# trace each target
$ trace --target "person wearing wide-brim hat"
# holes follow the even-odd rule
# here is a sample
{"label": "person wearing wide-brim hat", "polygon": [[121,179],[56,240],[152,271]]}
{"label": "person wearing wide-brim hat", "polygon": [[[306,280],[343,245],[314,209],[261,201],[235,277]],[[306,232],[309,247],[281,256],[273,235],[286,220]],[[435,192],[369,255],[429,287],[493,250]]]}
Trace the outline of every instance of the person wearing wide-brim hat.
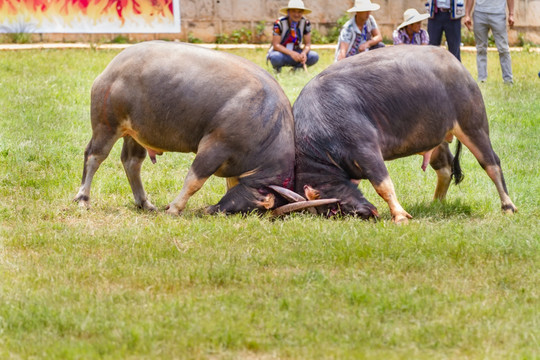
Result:
{"label": "person wearing wide-brim hat", "polygon": [[394,45],[410,44],[421,45],[429,45],[429,36],[427,32],[421,28],[421,22],[429,17],[429,13],[421,14],[415,9],[406,9],[403,15],[404,20],[393,33],[393,39]]}
{"label": "person wearing wide-brim hat", "polygon": [[341,30],[336,51],[335,60],[338,61],[344,58],[358,54],[384,46],[382,42],[382,36],[373,16],[372,17],[371,12],[380,9],[380,5],[373,3],[369,0],[355,0],[354,6],[346,11],[350,13],[355,13],[354,17],[344,24]]}
{"label": "person wearing wide-brim hat", "polygon": [[319,57],[317,53],[311,50],[311,23],[302,15],[311,13],[311,10],[305,7],[302,0],[290,0],[287,7],[280,8],[280,13],[287,15],[276,20],[273,26],[273,30],[272,45],[268,53],[267,58],[271,63],[275,71],[279,73],[283,66],[290,66],[296,69],[306,66],[311,66],[318,62]]}

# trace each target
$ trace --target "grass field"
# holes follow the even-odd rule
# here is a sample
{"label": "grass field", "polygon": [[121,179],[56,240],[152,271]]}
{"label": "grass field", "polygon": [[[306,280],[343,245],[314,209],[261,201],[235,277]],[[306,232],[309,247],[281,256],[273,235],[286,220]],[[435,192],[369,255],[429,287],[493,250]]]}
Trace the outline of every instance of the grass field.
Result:
{"label": "grass field", "polygon": [[[481,86],[490,120],[491,140],[502,162],[510,195],[520,212],[512,216],[502,215],[496,188],[467,149],[461,161],[466,176],[462,184],[450,188],[446,204],[431,203],[437,177],[433,171],[421,172],[419,155],[387,163],[401,203],[414,217],[407,226],[392,225],[388,208],[367,182],[359,186],[382,215],[378,223],[348,218],[330,219],[298,214],[277,220],[254,216],[205,216],[202,211],[206,205],[217,203],[225,190],[224,179],[213,178],[191,199],[182,217],[137,211],[120,160],[120,141],[94,177],[91,210],[81,209],[71,201],[80,186],[84,149],[90,138],[89,91],[93,80],[118,51],[70,50],[0,52],[0,358],[5,359],[275,359],[540,359],[540,125],[540,55],[513,52],[515,86],[503,86],[496,53],[489,53],[489,81]],[[178,194],[193,154],[164,154],[154,166],[147,160],[143,167],[143,180],[152,202],[162,208]],[[321,61],[307,73],[282,73],[278,79],[292,103],[308,80],[332,62],[332,51],[321,51]],[[234,51],[265,67],[263,50]],[[463,53],[463,62],[475,76],[475,54]]]}

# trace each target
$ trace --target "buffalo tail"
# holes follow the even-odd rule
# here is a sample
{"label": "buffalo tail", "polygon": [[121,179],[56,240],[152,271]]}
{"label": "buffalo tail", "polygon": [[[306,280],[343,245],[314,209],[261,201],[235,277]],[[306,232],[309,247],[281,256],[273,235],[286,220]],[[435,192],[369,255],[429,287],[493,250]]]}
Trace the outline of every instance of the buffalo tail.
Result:
{"label": "buffalo tail", "polygon": [[455,179],[454,180],[455,185],[459,184],[463,179],[464,178],[464,174],[463,173],[460,165],[459,158],[461,154],[462,147],[462,143],[458,140],[456,145],[456,149],[453,161],[451,178]]}

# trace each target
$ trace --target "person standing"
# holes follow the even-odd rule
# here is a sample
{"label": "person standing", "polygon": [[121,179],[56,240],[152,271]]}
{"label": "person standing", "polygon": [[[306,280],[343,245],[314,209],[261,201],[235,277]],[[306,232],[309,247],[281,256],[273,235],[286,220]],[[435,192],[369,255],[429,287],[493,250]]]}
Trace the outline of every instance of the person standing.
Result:
{"label": "person standing", "polygon": [[[290,66],[295,69],[313,65],[318,61],[319,57],[317,53],[311,50],[311,23],[302,15],[311,13],[312,10],[306,9],[302,0],[290,0],[287,7],[280,9],[281,13],[286,15],[275,21],[273,28],[273,32],[272,45],[268,53],[267,58],[271,63],[275,71],[279,73],[283,66]],[[303,48],[300,46],[304,44]]]}
{"label": "person standing", "polygon": [[[468,0],[466,7],[466,14],[463,22],[470,31],[473,27],[477,52],[477,59],[478,81],[483,82],[487,81],[487,59],[488,37],[489,30],[491,29],[499,55],[499,59],[502,72],[502,77],[504,82],[509,84],[513,83],[513,78],[506,23],[507,18],[509,27],[514,26],[514,0]],[[471,12],[474,8],[473,18],[471,21]],[[508,9],[508,19],[506,15],[506,6]]]}
{"label": "person standing", "polygon": [[444,32],[448,46],[448,50],[459,60],[461,61],[460,55],[461,35],[461,19],[465,14],[465,9],[464,0],[429,0],[426,4],[427,11],[430,16],[428,23],[428,32],[430,40],[430,45],[440,46],[443,32]]}
{"label": "person standing", "polygon": [[355,0],[354,7],[346,11],[350,13],[355,13],[355,16],[345,23],[341,30],[335,54],[335,61],[337,61],[369,50],[373,50],[385,46],[382,42],[382,36],[373,16],[371,15],[371,11],[375,11],[379,9],[380,5],[373,3],[369,0]]}

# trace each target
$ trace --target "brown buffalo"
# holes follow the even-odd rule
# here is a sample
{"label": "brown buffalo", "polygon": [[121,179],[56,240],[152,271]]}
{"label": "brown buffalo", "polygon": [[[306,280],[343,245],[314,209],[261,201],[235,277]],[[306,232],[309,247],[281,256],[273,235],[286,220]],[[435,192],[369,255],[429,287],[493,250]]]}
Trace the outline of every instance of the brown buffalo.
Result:
{"label": "brown buffalo", "polygon": [[141,165],[147,154],[155,163],[155,156],[164,152],[193,152],[197,154],[189,170],[180,194],[167,207],[169,213],[178,214],[184,209],[188,200],[212,174],[227,178],[228,190],[218,204],[208,208],[208,212],[213,213],[218,211],[227,213],[246,212],[256,209],[265,211],[286,203],[281,197],[276,197],[271,187],[292,189],[294,178],[294,127],[290,102],[276,81],[268,72],[240,57],[187,44],[160,42],[148,42],[132,46],[120,53],[94,82],[91,94],[91,113],[92,137],[85,151],[82,185],[74,200],[84,205],[89,204],[91,183],[95,173],[118,139],[124,138],[121,159],[134,195],[136,205],[144,209],[155,210],[155,206],[149,201],[143,187],[140,175]]}

